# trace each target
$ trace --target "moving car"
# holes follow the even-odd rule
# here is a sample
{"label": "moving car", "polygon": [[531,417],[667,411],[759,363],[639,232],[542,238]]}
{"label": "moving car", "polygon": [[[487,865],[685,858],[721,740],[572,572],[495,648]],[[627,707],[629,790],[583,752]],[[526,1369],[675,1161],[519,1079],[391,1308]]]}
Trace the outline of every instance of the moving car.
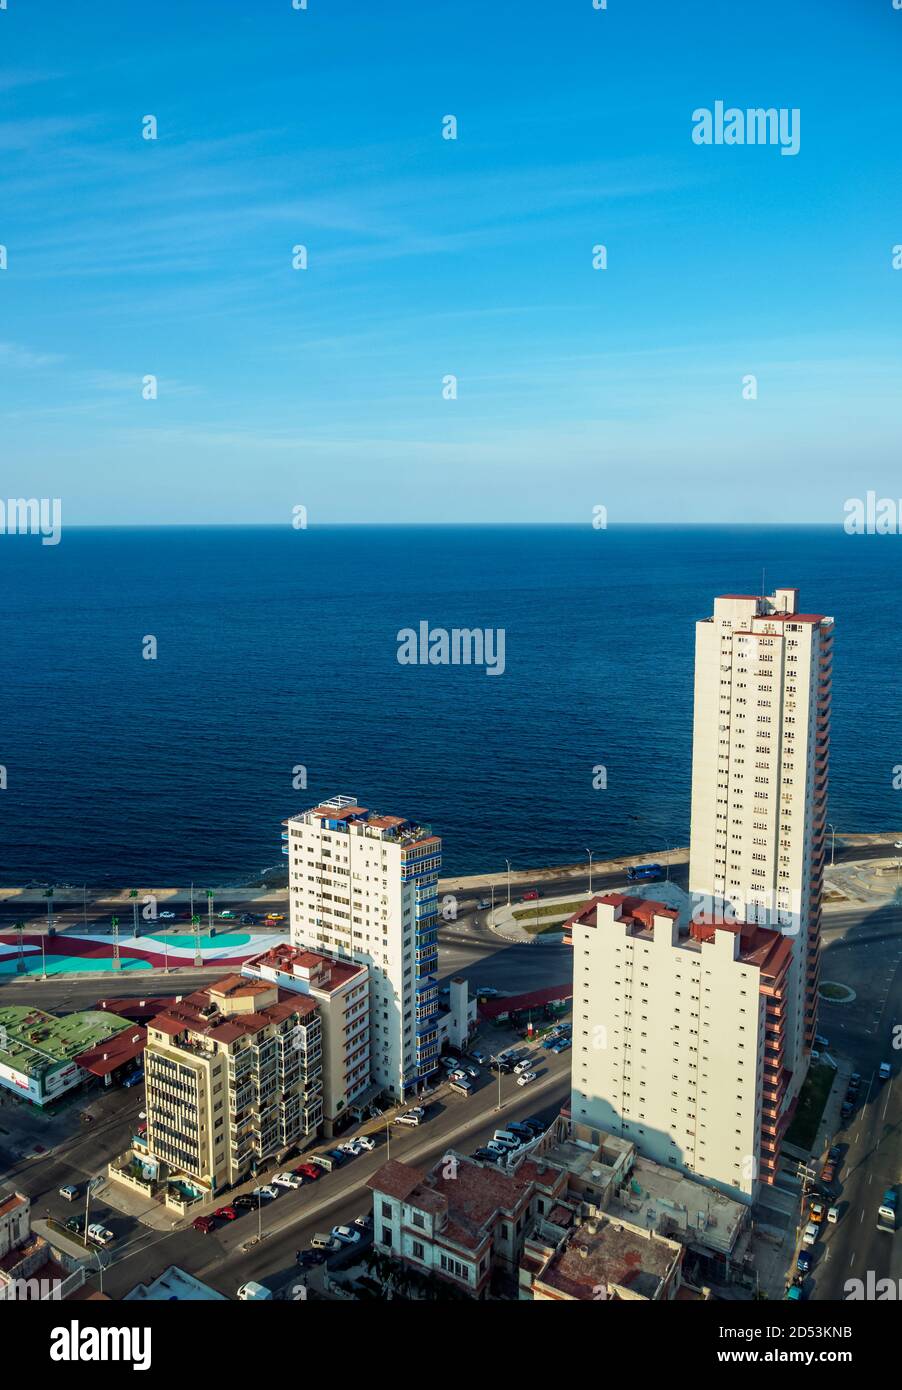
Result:
{"label": "moving car", "polygon": [[272,1180],[273,1185],[286,1188],[292,1190],[296,1190],[302,1186],[302,1177],[290,1172],[283,1172],[275,1175]]}
{"label": "moving car", "polygon": [[537,1079],[537,1073],[531,1071],[527,1071],[518,1076],[517,1082],[518,1086],[524,1086]]}
{"label": "moving car", "polygon": [[359,1242],[362,1238],[360,1230],[347,1225],[339,1225],[332,1228],[331,1237],[336,1240],[345,1245],[353,1245]]}
{"label": "moving car", "polygon": [[192,1224],[194,1229],[199,1232],[204,1234],[208,1234],[215,1230],[215,1222],[211,1216],[200,1216],[194,1220]]}
{"label": "moving car", "polygon": [[230,910],[223,910],[219,915],[220,920],[235,920],[236,914]]}
{"label": "moving car", "polygon": [[270,912],[265,915],[265,921],[272,922],[277,922],[286,920],[284,914],[274,912]]}
{"label": "moving car", "polygon": [[529,1058],[525,1058],[515,1064],[514,1069],[515,1074],[519,1075],[530,1069],[531,1062]]}
{"label": "moving car", "polygon": [[59,1195],[69,1202],[74,1201],[78,1198],[78,1189],[75,1185],[69,1184],[59,1188]]}
{"label": "moving car", "polygon": [[528,890],[521,895],[521,901],[525,902],[528,901],[534,901],[539,899],[540,895],[538,890],[532,889],[533,890]]}
{"label": "moving car", "polygon": [[248,913],[243,913],[240,919],[240,925],[254,925],[256,920],[252,914]]}
{"label": "moving car", "polygon": [[490,908],[491,904],[490,899],[480,899],[476,906],[477,910],[486,910]]}

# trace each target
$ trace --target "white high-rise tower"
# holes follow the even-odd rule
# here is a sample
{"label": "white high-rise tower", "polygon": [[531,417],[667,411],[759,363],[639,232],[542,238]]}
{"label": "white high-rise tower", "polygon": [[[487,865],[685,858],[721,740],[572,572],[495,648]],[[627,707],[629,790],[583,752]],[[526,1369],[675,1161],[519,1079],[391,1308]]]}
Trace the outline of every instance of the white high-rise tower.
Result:
{"label": "white high-rise tower", "polygon": [[288,853],[291,936],[293,944],[315,952],[368,965],[370,972],[371,1062],[373,1081],[396,1097],[402,1097],[436,1069],[439,1050],[437,964],[437,890],[442,841],[427,827],[405,818],[377,814],[359,805],[354,797],[336,796],[284,822]]}
{"label": "white high-rise tower", "polygon": [[715,599],[713,616],[697,624],[689,888],[704,912],[731,906],[738,919],[769,925],[794,940],[785,1021],[783,1115],[802,1084],[816,1027],[820,928],[825,844],[833,632],[833,618],[798,611],[798,590],[780,587],[771,596],[725,595]]}

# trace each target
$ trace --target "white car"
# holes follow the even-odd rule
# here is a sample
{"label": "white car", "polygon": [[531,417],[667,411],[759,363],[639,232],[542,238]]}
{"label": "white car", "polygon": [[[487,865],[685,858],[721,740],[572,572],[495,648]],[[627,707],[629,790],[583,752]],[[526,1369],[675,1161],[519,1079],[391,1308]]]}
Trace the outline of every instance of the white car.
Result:
{"label": "white car", "polygon": [[302,1179],[296,1175],[290,1172],[284,1172],[275,1175],[272,1180],[272,1184],[276,1186],[294,1190],[302,1187]]}
{"label": "white car", "polygon": [[356,1141],[345,1141],[338,1146],[339,1151],[353,1156],[357,1156],[359,1152]]}
{"label": "white car", "polygon": [[537,1073],[529,1071],[526,1071],[519,1075],[517,1081],[518,1086],[524,1086],[537,1079]]}
{"label": "white car", "polygon": [[359,1136],[353,1141],[358,1150],[371,1151],[375,1149],[376,1145],[374,1140],[368,1136]]}
{"label": "white car", "polygon": [[114,1241],[115,1237],[112,1231],[105,1228],[99,1223],[94,1223],[88,1226],[87,1234],[90,1240],[104,1247]]}
{"label": "white car", "polygon": [[814,1245],[818,1237],[819,1231],[819,1225],[813,1222],[809,1222],[806,1227],[803,1236],[803,1244],[810,1247]]}
{"label": "white car", "polygon": [[271,1184],[265,1184],[255,1188],[251,1194],[255,1197],[261,1197],[273,1200],[279,1196],[279,1188]]}
{"label": "white car", "polygon": [[529,1058],[525,1058],[517,1062],[514,1068],[514,1072],[519,1075],[529,1070],[531,1064]]}
{"label": "white car", "polygon": [[357,1243],[361,1240],[361,1232],[350,1226],[344,1225],[340,1225],[332,1228],[331,1236],[343,1244],[349,1245],[353,1245]]}
{"label": "white car", "polygon": [[366,1231],[372,1224],[373,1219],[371,1215],[362,1215],[355,1218],[354,1225]]}
{"label": "white car", "polygon": [[468,1075],[470,1077],[474,1079],[478,1079],[480,1075],[480,1072],[478,1067],[471,1065],[466,1065],[463,1069]]}
{"label": "white car", "polygon": [[462,1068],[458,1068],[449,1074],[449,1079],[453,1081],[467,1080],[467,1072]]}

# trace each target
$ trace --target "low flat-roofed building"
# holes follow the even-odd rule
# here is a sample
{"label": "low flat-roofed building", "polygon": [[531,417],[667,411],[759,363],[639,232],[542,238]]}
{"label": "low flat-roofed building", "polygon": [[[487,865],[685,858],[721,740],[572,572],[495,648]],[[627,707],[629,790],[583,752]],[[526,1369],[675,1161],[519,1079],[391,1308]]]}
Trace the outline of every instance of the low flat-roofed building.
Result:
{"label": "low flat-roofed building", "polygon": [[48,1104],[87,1079],[88,1073],[79,1063],[79,1056],[133,1029],[127,1019],[99,1010],[89,1010],[59,1017],[32,1006],[0,1006],[0,1084],[19,1096],[41,1106]]}
{"label": "low flat-roofed building", "polygon": [[228,1301],[225,1295],[205,1284],[177,1266],[170,1266],[149,1284],[139,1284],[124,1296],[123,1301],[157,1302],[170,1301]]}
{"label": "low flat-roofed building", "polygon": [[599,1215],[580,1224],[545,1261],[532,1277],[531,1296],[534,1301],[666,1301],[674,1298],[679,1288],[683,1249],[679,1243],[622,1221]]}

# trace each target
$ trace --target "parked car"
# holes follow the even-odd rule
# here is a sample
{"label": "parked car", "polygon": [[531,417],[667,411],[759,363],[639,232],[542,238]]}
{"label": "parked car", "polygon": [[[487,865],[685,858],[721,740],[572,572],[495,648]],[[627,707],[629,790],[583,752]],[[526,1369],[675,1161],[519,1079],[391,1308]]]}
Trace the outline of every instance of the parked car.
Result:
{"label": "parked car", "polygon": [[531,1062],[528,1057],[517,1062],[514,1067],[514,1073],[519,1075],[530,1069]]}
{"label": "parked car", "polygon": [[84,1233],[84,1217],[75,1216],[68,1219],[65,1224],[65,1228],[72,1233],[80,1235]]}
{"label": "parked car", "polygon": [[801,1286],[794,1283],[788,1286],[785,1295],[785,1299],[791,1301],[800,1301],[804,1299],[803,1291]]}
{"label": "parked car", "polygon": [[838,1164],[842,1154],[841,1146],[835,1145],[830,1148],[828,1155],[828,1161]]}
{"label": "parked car", "polygon": [[95,1243],[102,1246],[107,1246],[115,1240],[115,1236],[113,1232],[106,1228],[100,1223],[92,1223],[88,1228],[87,1234],[89,1239]]}
{"label": "parked car", "polygon": [[332,1238],[345,1245],[353,1245],[357,1243],[361,1240],[361,1232],[348,1225],[339,1225],[332,1228],[331,1234]]}
{"label": "parked car", "polygon": [[828,1209],[826,1218],[828,1223],[833,1224],[837,1224],[839,1220],[839,1208],[838,1204],[833,1204]]}
{"label": "parked car", "polygon": [[815,1034],[814,1041],[817,1046],[821,1048],[826,1048],[829,1046],[829,1042],[828,1038],[821,1034]]}
{"label": "parked car", "polygon": [[293,1172],[283,1172],[275,1175],[272,1180],[273,1185],[292,1190],[296,1190],[302,1186],[302,1177]]}
{"label": "parked car", "polygon": [[311,1249],[330,1252],[341,1248],[341,1243],[332,1235],[321,1233],[315,1233],[311,1240]]}
{"label": "parked car", "polygon": [[230,910],[224,910],[219,913],[220,920],[235,920],[236,914]]}
{"label": "parked car", "polygon": [[854,1091],[857,1091],[861,1084],[861,1076],[858,1072],[853,1072],[850,1077],[849,1082],[849,1088]]}
{"label": "parked car", "polygon": [[491,906],[491,900],[483,898],[478,901],[476,907],[477,910],[488,910]]}
{"label": "parked car", "polygon": [[547,1051],[555,1048],[558,1040],[557,1036],[553,1035],[550,1035],[541,1041],[540,1045],[542,1049]]}
{"label": "parked car", "polygon": [[879,1067],[878,1072],[878,1078],[882,1081],[889,1079],[891,1072],[891,1065],[887,1062],[882,1062]]}
{"label": "parked car", "polygon": [[467,1077],[463,1076],[455,1079],[452,1079],[450,1083],[450,1090],[468,1097],[472,1094],[473,1088],[472,1083]]}
{"label": "parked car", "polygon": [[333,1164],[340,1167],[348,1161],[349,1155],[342,1151],[337,1149],[327,1151],[326,1157],[332,1160]]}
{"label": "parked car", "polygon": [[809,1210],[810,1222],[816,1224],[822,1224],[825,1214],[824,1202],[818,1200],[812,1202]]}
{"label": "parked car", "polygon": [[824,1165],[821,1172],[821,1183],[825,1185],[831,1185],[835,1180],[835,1165],[828,1160]]}
{"label": "parked car", "polygon": [[567,1037],[564,1037],[557,1040],[557,1041],[552,1049],[557,1055],[571,1048],[572,1044],[571,1039]]}
{"label": "parked car", "polygon": [[253,1196],[265,1200],[275,1200],[279,1195],[279,1189],[271,1184],[265,1184],[253,1189]]}
{"label": "parked car", "polygon": [[251,1194],[243,1194],[233,1198],[231,1204],[236,1210],[241,1211],[256,1209],[259,1200]]}
{"label": "parked car", "polygon": [[240,1301],[263,1301],[272,1300],[273,1294],[271,1290],[256,1281],[248,1281],[237,1290],[237,1299]]}
{"label": "parked car", "polygon": [[537,1073],[531,1071],[527,1071],[519,1075],[517,1081],[518,1086],[524,1086],[537,1079]]}
{"label": "parked car", "polygon": [[270,912],[265,915],[265,921],[270,922],[278,922],[286,920],[284,914],[274,912]]}
{"label": "parked car", "polygon": [[538,1134],[544,1134],[549,1127],[549,1122],[543,1120],[537,1117],[528,1117],[523,1123]]}
{"label": "parked car", "polygon": [[813,1246],[818,1237],[819,1231],[818,1225],[814,1222],[809,1222],[805,1228],[802,1239],[805,1246]]}
{"label": "parked car", "polygon": [[200,1216],[194,1220],[192,1224],[194,1229],[199,1232],[204,1234],[208,1234],[215,1230],[215,1222],[211,1216]]}
{"label": "parked car", "polygon": [[797,1258],[797,1268],[802,1274],[806,1274],[810,1271],[813,1261],[813,1255],[809,1250],[801,1249]]}
{"label": "parked car", "polygon": [[467,1079],[467,1073],[463,1068],[459,1067],[449,1073],[449,1080],[455,1081],[466,1080]]}
{"label": "parked car", "polygon": [[237,1219],[240,1213],[233,1205],[229,1204],[218,1209],[214,1212],[214,1216],[222,1220],[231,1222]]}
{"label": "parked car", "polygon": [[362,1135],[356,1138],[355,1142],[357,1146],[367,1151],[371,1151],[375,1149],[376,1145],[375,1141],[370,1136]]}
{"label": "parked car", "polygon": [[325,1170],[318,1165],[311,1162],[305,1162],[295,1169],[295,1176],[311,1181],[316,1181],[322,1176]]}
{"label": "parked car", "polygon": [[394,1117],[391,1123],[414,1127],[420,1125],[420,1117],[412,1112],[408,1112]]}
{"label": "parked car", "polygon": [[480,1065],[485,1065],[488,1060],[485,1054],[479,1050],[473,1049],[469,1055],[474,1061],[476,1063]]}
{"label": "parked car", "polygon": [[477,1161],[496,1161],[497,1155],[495,1152],[484,1146],[475,1151],[472,1155],[472,1158]]}
{"label": "parked car", "polygon": [[78,1197],[78,1187],[72,1184],[68,1184],[59,1188],[59,1195],[69,1202],[75,1201]]}
{"label": "parked car", "polygon": [[372,1226],[373,1222],[372,1214],[367,1214],[356,1217],[354,1220],[354,1225],[364,1230],[368,1230]]}
{"label": "parked car", "polygon": [[460,1060],[455,1056],[445,1056],[440,1059],[440,1063],[449,1073],[460,1066]]}

